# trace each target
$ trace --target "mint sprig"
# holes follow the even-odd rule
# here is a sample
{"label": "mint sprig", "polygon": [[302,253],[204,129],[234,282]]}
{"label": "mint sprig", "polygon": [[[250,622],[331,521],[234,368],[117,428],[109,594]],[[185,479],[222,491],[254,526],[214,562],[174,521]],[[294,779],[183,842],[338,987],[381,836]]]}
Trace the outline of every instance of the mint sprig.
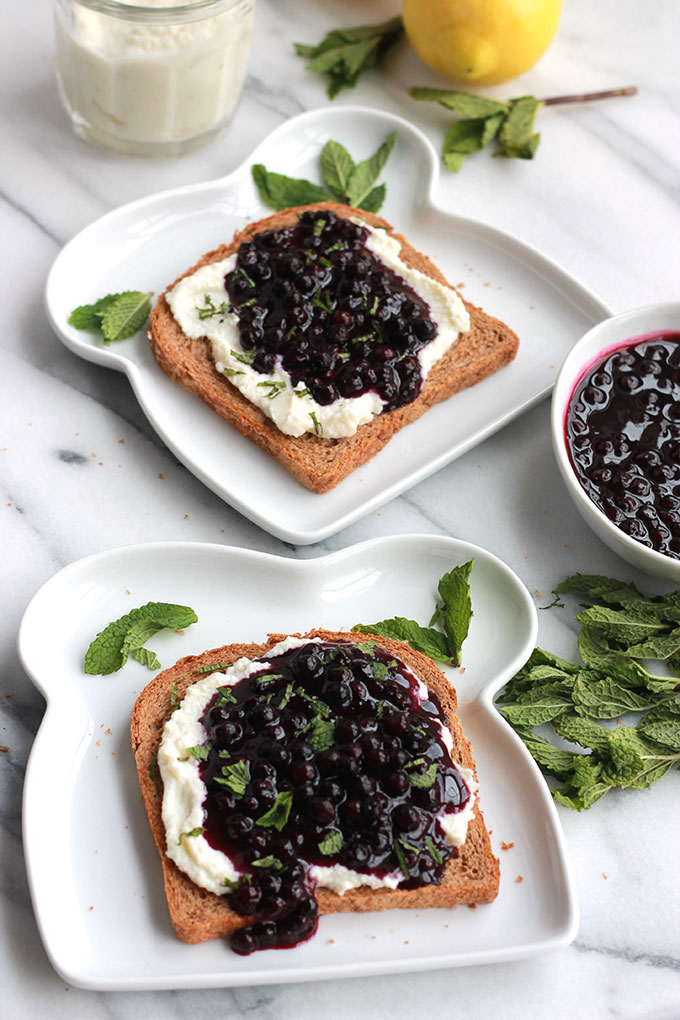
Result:
{"label": "mint sprig", "polygon": [[345,147],[337,141],[329,140],[320,152],[320,167],[323,186],[304,179],[292,178],[269,170],[262,164],[255,164],[250,171],[263,203],[276,210],[326,201],[335,201],[375,213],[382,207],[386,194],[386,186],[376,184],[397,141],[397,132],[391,132],[375,152],[365,160],[356,163]]}
{"label": "mint sprig", "polygon": [[112,622],[92,640],[86,654],[84,668],[86,673],[107,675],[120,670],[130,656],[152,669],[160,668],[160,662],[154,653],[143,647],[147,640],[162,629],[182,630],[197,621],[198,617],[190,607],[159,602],[149,602]]}
{"label": "mint sprig", "polygon": [[[574,618],[580,625],[578,645],[582,663],[573,664],[538,648],[498,696],[496,705],[522,739],[546,777],[551,781],[556,802],[579,811],[588,808],[612,789],[647,788],[674,767],[680,767],[680,591],[647,598],[633,585],[604,576],[575,574],[553,589],[558,596],[577,595],[589,601]],[[534,729],[547,723],[557,736],[583,750],[573,750],[557,745]],[[634,725],[627,725],[621,717],[634,716]],[[652,667],[653,659],[666,666]]]}
{"label": "mint sprig", "polygon": [[73,310],[68,320],[69,324],[80,330],[100,330],[105,345],[128,338],[144,327],[151,312],[151,294],[137,291],[108,294],[91,304],[79,306]]}
{"label": "mint sprig", "polygon": [[433,101],[458,114],[459,119],[454,122],[446,133],[442,149],[442,159],[449,170],[456,172],[460,170],[467,156],[484,148],[495,139],[496,145],[495,156],[524,159],[533,159],[540,141],[540,135],[534,132],[535,118],[542,107],[566,103],[582,102],[635,94],[638,89],[630,87],[576,95],[558,96],[540,100],[530,95],[508,100],[499,100],[464,92],[423,87],[412,87],[406,90],[416,100]]}
{"label": "mint sprig", "polygon": [[381,62],[387,53],[404,35],[401,17],[397,16],[382,23],[345,29],[341,28],[331,30],[318,45],[294,44],[298,55],[309,59],[306,69],[312,72],[327,74],[329,78],[327,93],[331,100],[344,88],[353,88],[361,75]]}
{"label": "mint sprig", "polygon": [[[428,627],[403,617],[395,617],[372,624],[357,624],[351,629],[355,632],[372,633],[391,639],[406,642],[414,649],[437,661],[460,666],[463,641],[467,636],[472,615],[472,606],[469,591],[469,580],[474,560],[456,567],[439,579],[438,590],[440,601],[436,603],[434,613]],[[441,631],[435,628],[440,625]]]}

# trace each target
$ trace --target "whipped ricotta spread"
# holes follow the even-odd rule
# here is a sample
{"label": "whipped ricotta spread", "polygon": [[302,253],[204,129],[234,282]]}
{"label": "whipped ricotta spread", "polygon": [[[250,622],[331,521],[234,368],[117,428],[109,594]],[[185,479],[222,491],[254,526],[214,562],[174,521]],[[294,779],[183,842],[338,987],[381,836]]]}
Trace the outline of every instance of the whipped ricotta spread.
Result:
{"label": "whipped ricotta spread", "polygon": [[[359,427],[381,413],[385,403],[376,391],[369,391],[350,398],[341,397],[328,405],[319,405],[301,383],[294,388],[289,374],[280,363],[267,375],[257,372],[243,360],[244,352],[239,341],[238,318],[227,306],[224,279],[236,266],[235,254],[223,260],[206,265],[185,277],[166,295],[172,313],[185,335],[193,339],[205,337],[210,341],[216,368],[273,422],[282,433],[297,437],[309,432],[328,438],[340,438],[354,435]],[[429,307],[431,319],[438,325],[437,336],[418,352],[423,380],[434,365],[470,326],[469,314],[457,293],[401,260],[401,244],[384,230],[362,224],[368,232],[366,247],[389,268],[405,281]],[[202,316],[201,309],[223,309],[223,313]],[[262,384],[265,379],[271,387]]]}
{"label": "whipped ricotta spread", "polygon": [[[167,855],[196,885],[221,896],[229,891],[229,883],[237,882],[242,875],[225,853],[212,847],[200,832],[204,819],[203,803],[207,792],[199,771],[199,762],[187,753],[187,749],[205,742],[206,733],[201,720],[207,704],[220,687],[233,686],[246,677],[270,665],[267,660],[253,660],[243,657],[224,670],[210,673],[189,687],[179,707],[171,716],[165,725],[157,757],[158,766],[163,783],[162,818],[166,833]],[[312,865],[309,870],[310,877],[319,886],[341,894],[360,886],[372,888],[395,888],[405,880],[400,869],[382,876],[358,872],[339,864],[327,865]],[[473,816],[477,785],[470,769],[458,767],[471,793],[462,811],[450,813],[442,812],[436,817],[449,845],[460,846],[465,842],[468,825]],[[304,644],[321,643],[318,639],[287,638],[270,649],[268,655],[274,657]],[[449,729],[441,725],[441,740],[450,752],[453,747],[453,739]],[[417,678],[419,699],[426,700],[428,694],[426,686]]]}
{"label": "whipped ricotta spread", "polygon": [[[66,104],[76,124],[80,123],[107,138],[147,144],[177,142],[203,135],[230,118],[241,91],[248,59],[253,7],[252,0],[217,3],[186,14],[187,3],[174,15],[169,0],[134,0],[134,4],[122,2],[112,13],[72,0],[55,4],[57,48],[60,82]],[[149,8],[149,18],[145,20],[138,8]]]}

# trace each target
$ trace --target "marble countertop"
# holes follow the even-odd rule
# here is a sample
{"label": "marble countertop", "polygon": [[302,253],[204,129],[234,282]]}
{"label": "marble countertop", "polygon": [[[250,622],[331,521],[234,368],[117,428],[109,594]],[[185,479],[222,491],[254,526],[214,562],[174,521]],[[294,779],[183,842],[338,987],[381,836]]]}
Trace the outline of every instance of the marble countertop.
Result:
{"label": "marble countertop", "polygon": [[[122,545],[162,540],[222,542],[292,557],[313,557],[375,536],[414,532],[450,535],[484,546],[510,564],[542,606],[555,583],[575,570],[632,578],[648,593],[659,589],[658,581],[636,573],[602,545],[577,516],[558,475],[551,451],[547,400],[404,495],[317,546],[292,547],[268,535],[227,506],[174,459],[143,417],[125,377],[77,358],[56,340],[41,308],[45,275],[62,245],[92,220],[120,204],[162,189],[220,177],[240,163],[264,136],[288,117],[327,103],[322,82],[293,55],[292,41],[316,41],[330,26],[378,21],[396,10],[396,2],[344,3],[334,0],[258,0],[254,41],[245,93],[227,135],[183,159],[154,161],[121,157],[89,145],[73,136],[56,92],[50,3],[14,4],[1,75],[2,187],[0,215],[6,253],[0,283],[5,320],[1,340],[4,421],[0,458],[4,527],[0,788],[2,792],[2,909],[0,959],[5,1014],[14,1017],[257,1017],[263,1020],[438,1015],[485,1017],[677,1018],[680,1014],[680,954],[679,773],[672,772],[648,791],[614,792],[582,815],[560,809],[581,909],[580,929],[572,946],[519,963],[367,979],[220,990],[143,993],[97,993],[66,986],[45,955],[32,910],[22,851],[21,792],[23,772],[45,705],[19,665],[14,641],[23,610],[34,591],[58,569],[88,554]],[[529,93],[546,96],[637,84],[636,98],[544,110],[540,115],[541,146],[534,162],[495,160],[486,152],[472,158],[459,175],[442,174],[438,199],[446,207],[514,234],[556,260],[616,312],[676,297],[680,250],[677,6],[674,0],[656,0],[653,13],[635,0],[569,0],[550,53],[519,81],[489,91],[503,97]],[[406,99],[404,85],[441,83],[404,46],[383,74],[374,74],[335,103],[361,103],[401,114],[417,123],[439,148],[445,111]],[[562,610],[540,613],[540,644],[568,656],[575,653],[574,626]],[[123,474],[106,470],[115,453]]]}

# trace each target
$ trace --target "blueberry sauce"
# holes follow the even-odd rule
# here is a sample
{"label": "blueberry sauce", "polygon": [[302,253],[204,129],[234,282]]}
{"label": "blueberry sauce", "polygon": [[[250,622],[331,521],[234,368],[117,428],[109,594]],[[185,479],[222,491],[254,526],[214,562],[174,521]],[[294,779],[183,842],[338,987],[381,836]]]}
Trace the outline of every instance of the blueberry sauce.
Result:
{"label": "blueberry sauce", "polygon": [[471,795],[459,769],[452,762],[441,737],[445,716],[434,694],[421,701],[417,682],[404,664],[373,644],[309,642],[274,657],[263,657],[268,664],[230,687],[219,688],[202,715],[209,751],[199,766],[207,791],[204,807],[204,835],[212,847],[225,853],[244,876],[227,894],[231,908],[248,920],[231,938],[232,948],[241,955],[265,948],[294,946],[312,936],[317,928],[317,901],[310,866],[339,864],[366,875],[383,877],[391,873],[402,873],[401,889],[440,883],[446,862],[459,851],[447,842],[436,816],[462,810]]}
{"label": "blueberry sauce", "polygon": [[674,558],[680,558],[680,334],[665,332],[614,349],[587,370],[572,393],[565,419],[565,433],[571,462],[582,486],[592,501],[625,533],[642,544]]}
{"label": "blueberry sauce", "polygon": [[256,234],[239,247],[235,269],[224,277],[230,305],[238,317],[239,340],[255,372],[269,374],[278,363],[289,373],[294,388],[302,383],[316,402],[323,406],[375,390],[385,403],[383,410],[391,410],[417,399],[423,380],[418,351],[433,340],[439,331],[426,304],[403,279],[381,262],[367,247],[368,229],[328,210],[302,212],[295,226]]}

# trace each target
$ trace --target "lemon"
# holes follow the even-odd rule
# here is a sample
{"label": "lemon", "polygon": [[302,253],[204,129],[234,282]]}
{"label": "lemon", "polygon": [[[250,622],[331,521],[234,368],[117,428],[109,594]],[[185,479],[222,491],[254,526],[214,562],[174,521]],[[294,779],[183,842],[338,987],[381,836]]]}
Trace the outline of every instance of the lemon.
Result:
{"label": "lemon", "polygon": [[456,82],[474,85],[498,84],[516,77],[534,65],[548,47],[557,29],[561,8],[561,0],[403,0],[403,21],[406,33],[415,51],[426,64],[443,76]]}

